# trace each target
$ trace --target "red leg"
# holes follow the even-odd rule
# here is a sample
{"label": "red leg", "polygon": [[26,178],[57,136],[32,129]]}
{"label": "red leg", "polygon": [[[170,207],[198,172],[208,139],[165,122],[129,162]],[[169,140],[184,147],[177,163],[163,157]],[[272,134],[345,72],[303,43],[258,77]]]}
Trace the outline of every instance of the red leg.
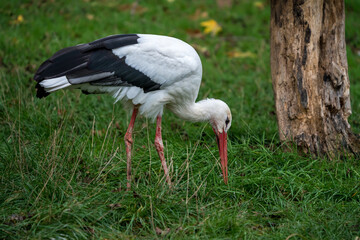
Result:
{"label": "red leg", "polygon": [[155,145],[155,146],[161,161],[162,165],[166,178],[167,183],[171,186],[171,181],[169,175],[168,169],[166,163],[166,161],[164,155],[164,148],[162,139],[161,128],[161,122],[162,118],[163,117],[159,116],[157,118],[156,128]]}
{"label": "red leg", "polygon": [[129,191],[131,187],[131,149],[133,141],[132,136],[135,121],[138,111],[139,110],[135,107],[134,107],[131,119],[126,133],[124,138],[126,147],[127,163],[127,190]]}

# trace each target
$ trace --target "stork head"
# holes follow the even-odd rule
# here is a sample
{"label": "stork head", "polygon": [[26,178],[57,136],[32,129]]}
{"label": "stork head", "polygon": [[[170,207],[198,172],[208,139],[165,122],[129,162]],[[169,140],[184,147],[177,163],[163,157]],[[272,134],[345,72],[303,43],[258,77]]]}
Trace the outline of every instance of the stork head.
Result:
{"label": "stork head", "polygon": [[230,109],[226,103],[220,100],[215,99],[211,99],[211,106],[209,121],[212,127],[215,134],[219,150],[220,157],[223,176],[226,185],[228,180],[227,159],[227,132],[231,126],[232,118]]}
{"label": "stork head", "polygon": [[231,126],[232,118],[230,109],[226,103],[220,100],[216,99],[205,99],[198,102],[187,105],[174,104],[169,106],[170,108],[175,114],[184,119],[196,122],[197,121],[209,121],[211,125],[216,136],[216,140],[218,145],[222,171],[225,184],[227,184],[228,178],[227,161],[228,163],[227,154],[227,132]]}

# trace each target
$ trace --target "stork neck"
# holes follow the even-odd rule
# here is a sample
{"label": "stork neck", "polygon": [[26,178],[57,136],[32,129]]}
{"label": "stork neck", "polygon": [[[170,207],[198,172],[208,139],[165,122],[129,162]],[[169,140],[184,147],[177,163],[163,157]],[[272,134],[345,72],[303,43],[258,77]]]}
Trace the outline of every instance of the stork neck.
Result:
{"label": "stork neck", "polygon": [[189,104],[177,105],[169,108],[177,115],[177,116],[185,120],[196,122],[206,121],[210,120],[211,114],[210,114],[213,107],[211,103],[211,99],[206,99],[208,100],[204,100],[197,102],[187,103]]}

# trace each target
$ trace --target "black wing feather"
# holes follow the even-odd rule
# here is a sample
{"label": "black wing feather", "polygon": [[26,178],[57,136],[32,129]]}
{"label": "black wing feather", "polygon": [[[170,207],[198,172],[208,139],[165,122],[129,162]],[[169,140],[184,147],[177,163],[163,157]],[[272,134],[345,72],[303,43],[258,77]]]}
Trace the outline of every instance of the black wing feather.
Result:
{"label": "black wing feather", "polygon": [[83,44],[71,47],[65,48],[57,52],[40,66],[34,77],[37,82],[41,82],[43,80],[62,76],[66,76],[69,81],[72,85],[87,83],[98,86],[136,86],[142,88],[146,92],[152,91],[160,89],[161,85],[153,81],[143,73],[133,68],[125,63],[125,57],[121,58],[113,54],[111,50],[117,48],[129,45],[136,44],[139,37],[135,34],[129,34],[125,35],[115,35],[100,39],[87,44]]}

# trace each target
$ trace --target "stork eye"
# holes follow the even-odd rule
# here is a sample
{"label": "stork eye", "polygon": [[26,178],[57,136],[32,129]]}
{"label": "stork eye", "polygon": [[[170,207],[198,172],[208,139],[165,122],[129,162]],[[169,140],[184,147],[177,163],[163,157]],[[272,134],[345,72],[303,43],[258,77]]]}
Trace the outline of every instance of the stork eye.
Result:
{"label": "stork eye", "polygon": [[230,121],[228,117],[227,118],[225,122],[226,126],[228,125]]}

